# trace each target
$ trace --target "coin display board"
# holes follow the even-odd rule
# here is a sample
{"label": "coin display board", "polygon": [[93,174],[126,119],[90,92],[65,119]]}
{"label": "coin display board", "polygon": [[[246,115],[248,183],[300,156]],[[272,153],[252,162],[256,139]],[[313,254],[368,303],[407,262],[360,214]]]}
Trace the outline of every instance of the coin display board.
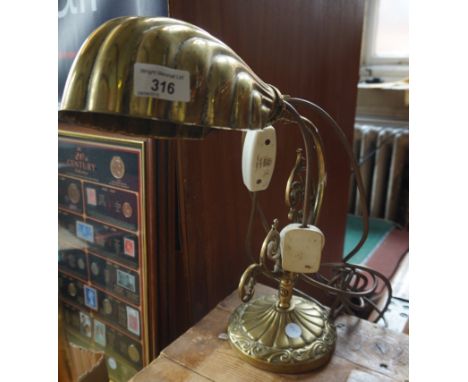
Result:
{"label": "coin display board", "polygon": [[59,300],[69,341],[81,346],[105,352],[110,378],[114,381],[126,381],[150,361],[155,350],[150,348],[150,336],[154,336],[149,325],[148,298],[147,230],[145,184],[145,151],[151,142],[144,140],[110,137],[59,130],[58,156],[59,160],[58,177],[59,196],[58,203],[59,249],[58,253],[59,285]]}

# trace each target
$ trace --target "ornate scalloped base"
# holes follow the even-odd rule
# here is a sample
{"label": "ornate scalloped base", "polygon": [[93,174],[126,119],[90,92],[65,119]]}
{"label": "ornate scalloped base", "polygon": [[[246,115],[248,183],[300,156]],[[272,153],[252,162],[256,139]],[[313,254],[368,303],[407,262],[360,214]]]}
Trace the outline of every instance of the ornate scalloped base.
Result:
{"label": "ornate scalloped base", "polygon": [[278,299],[276,295],[271,296],[263,296],[240,306],[231,315],[228,327],[228,333],[230,342],[244,360],[259,368],[270,371],[284,373],[300,373],[320,367],[328,362],[335,348],[336,332],[334,325],[328,320],[326,311],[317,303],[296,296],[292,297],[290,309],[285,310],[277,307]]}

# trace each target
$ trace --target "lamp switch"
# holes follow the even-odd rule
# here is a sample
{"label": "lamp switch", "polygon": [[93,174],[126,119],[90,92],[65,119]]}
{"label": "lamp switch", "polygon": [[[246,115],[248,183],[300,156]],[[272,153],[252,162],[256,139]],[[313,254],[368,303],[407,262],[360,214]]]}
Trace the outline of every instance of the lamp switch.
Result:
{"label": "lamp switch", "polygon": [[323,234],[319,228],[312,225],[305,227],[301,227],[301,224],[294,223],[288,225],[280,232],[281,242],[281,246],[282,268],[287,271],[298,273],[313,273],[317,272],[320,266],[321,256],[324,245],[325,239]]}
{"label": "lamp switch", "polygon": [[261,130],[249,130],[246,134],[243,146],[242,157],[242,168],[243,180],[248,190],[253,192],[265,190],[269,185],[275,165],[276,155],[276,133],[273,126],[268,126]]}

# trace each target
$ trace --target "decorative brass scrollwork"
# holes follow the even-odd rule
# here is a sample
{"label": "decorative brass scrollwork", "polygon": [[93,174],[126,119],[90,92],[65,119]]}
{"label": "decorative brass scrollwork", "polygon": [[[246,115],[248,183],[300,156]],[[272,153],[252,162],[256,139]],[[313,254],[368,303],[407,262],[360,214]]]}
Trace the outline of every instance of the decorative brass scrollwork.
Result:
{"label": "decorative brass scrollwork", "polygon": [[[251,264],[244,272],[240,280],[238,291],[240,297],[243,302],[249,301],[253,296],[257,275],[262,274],[271,278],[276,278],[278,274],[282,273],[280,247],[280,236],[278,230],[277,230],[279,223],[278,219],[275,219],[269,232],[263,242],[259,258],[259,263]],[[268,269],[268,261],[274,262],[273,270]]]}
{"label": "decorative brass scrollwork", "polygon": [[[277,230],[279,223],[278,219],[274,219],[273,223],[270,230],[263,243],[260,253],[260,263],[264,271],[271,274],[277,273],[282,271],[281,266],[280,239],[279,231]],[[267,259],[274,262],[273,271],[270,271],[267,266]]]}
{"label": "decorative brass scrollwork", "polygon": [[305,184],[303,175],[305,172],[305,159],[303,155],[303,150],[299,148],[296,152],[296,160],[287,182],[285,193],[285,200],[286,204],[289,208],[288,219],[293,222],[301,222],[303,212],[302,209],[302,203],[304,198]]}
{"label": "decorative brass scrollwork", "polygon": [[244,303],[249,301],[253,297],[255,290],[256,278],[258,274],[261,270],[261,266],[256,263],[252,264],[246,269],[241,277],[239,284],[238,289],[239,296]]}
{"label": "decorative brass scrollwork", "polygon": [[[287,306],[293,290],[307,299],[311,298],[292,286],[299,280],[324,291],[335,298],[328,312],[329,319],[334,320],[339,315],[344,313],[353,314],[374,311],[377,316],[375,322],[381,319],[390,302],[392,292],[390,283],[385,276],[374,270],[361,265],[355,265],[347,263],[321,264],[321,270],[328,269],[334,275],[328,278],[319,272],[312,275],[300,274],[290,274],[281,268],[280,235],[278,231],[279,221],[275,219],[262,245],[258,262],[249,266],[244,273],[239,284],[239,294],[243,302],[247,302],[252,298],[257,277],[261,274],[280,283],[279,299],[285,298],[283,305]],[[297,149],[295,164],[288,179],[285,191],[285,200],[289,210],[288,217],[290,221],[298,223],[302,220],[305,185],[305,159],[302,149]],[[323,190],[326,180],[324,166],[318,166],[319,177],[316,189],[311,198],[316,199],[314,209],[311,213],[309,221],[316,220],[322,202]],[[286,288],[289,296],[281,296],[281,285],[292,284]],[[323,162],[321,147],[318,143],[315,147],[319,152],[319,164]],[[374,302],[385,295],[383,306],[379,306]],[[274,262],[272,267],[270,262]]]}

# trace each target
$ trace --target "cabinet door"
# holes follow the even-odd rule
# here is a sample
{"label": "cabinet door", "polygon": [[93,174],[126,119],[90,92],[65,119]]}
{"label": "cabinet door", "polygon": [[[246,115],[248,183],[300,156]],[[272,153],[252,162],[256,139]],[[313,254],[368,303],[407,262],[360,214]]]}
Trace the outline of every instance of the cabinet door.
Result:
{"label": "cabinet door", "polygon": [[[170,16],[190,22],[203,28],[233,48],[263,80],[277,87],[281,92],[314,101],[327,110],[337,121],[351,142],[354,123],[364,7],[364,0],[237,0],[169,0]],[[239,132],[215,131],[201,141],[179,141],[178,146],[178,161],[182,238],[185,258],[189,271],[189,285],[193,320],[198,319],[236,287],[242,272],[249,262],[245,257],[244,242],[250,206],[249,195],[242,182],[241,167],[242,136]],[[350,169],[349,160],[329,125],[316,117],[325,144],[328,178],[326,193],[319,225],[326,238],[323,261],[338,261],[342,258]],[[279,218],[281,228],[288,223],[284,194],[287,179],[295,161],[295,151],[302,143],[298,129],[291,125],[279,125],[277,131],[279,148],[276,167],[270,187],[258,196],[270,225],[274,218]],[[256,220],[253,238],[254,257],[258,252],[265,236],[260,220]],[[311,116],[304,108],[303,114]]]}

